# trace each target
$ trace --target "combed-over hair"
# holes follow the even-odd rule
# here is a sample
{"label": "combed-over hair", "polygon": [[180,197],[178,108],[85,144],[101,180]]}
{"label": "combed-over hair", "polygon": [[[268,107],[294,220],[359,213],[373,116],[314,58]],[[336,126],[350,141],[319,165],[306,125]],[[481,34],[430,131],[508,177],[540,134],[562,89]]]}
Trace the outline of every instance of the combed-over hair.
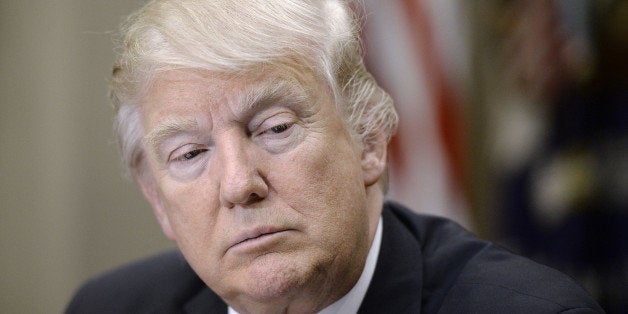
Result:
{"label": "combed-over hair", "polygon": [[116,112],[116,127],[125,165],[131,173],[137,174],[144,156],[142,145],[143,132],[138,102],[158,74],[164,71],[176,69],[200,69],[229,74],[245,74],[262,65],[271,66],[297,65],[312,72],[328,85],[335,103],[345,115],[345,119],[357,138],[366,146],[377,140],[389,140],[396,127],[398,118],[389,95],[378,85],[364,66],[358,32],[358,22],[347,0],[153,0],[129,18],[123,26],[121,40],[110,86],[110,93]]}

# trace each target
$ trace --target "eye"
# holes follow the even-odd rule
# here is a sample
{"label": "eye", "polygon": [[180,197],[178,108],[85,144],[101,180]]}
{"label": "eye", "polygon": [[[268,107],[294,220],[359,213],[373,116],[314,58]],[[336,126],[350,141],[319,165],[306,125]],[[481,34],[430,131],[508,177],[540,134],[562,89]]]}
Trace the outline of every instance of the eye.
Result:
{"label": "eye", "polygon": [[257,136],[262,136],[274,138],[282,138],[289,135],[290,132],[286,132],[291,129],[294,124],[295,123],[287,122],[285,123],[280,123],[264,129],[261,132],[257,133]]}
{"label": "eye", "polygon": [[208,151],[208,149],[204,149],[198,148],[200,149],[196,149],[186,152],[183,154],[174,158],[173,161],[187,161],[193,159],[199,155],[203,153]]}
{"label": "eye", "polygon": [[284,124],[277,125],[270,128],[270,132],[271,131],[276,134],[281,133],[287,130],[292,126],[284,122]]}
{"label": "eye", "polygon": [[207,151],[204,149],[198,149],[185,153],[182,157],[183,159],[188,160],[193,158],[205,151]]}
{"label": "eye", "polygon": [[278,108],[276,113],[271,112],[270,114],[266,113],[261,114],[248,125],[253,131],[248,134],[259,144],[262,145],[270,150],[278,151],[278,148],[291,143],[299,133],[299,121],[297,116],[292,112],[284,108]]}

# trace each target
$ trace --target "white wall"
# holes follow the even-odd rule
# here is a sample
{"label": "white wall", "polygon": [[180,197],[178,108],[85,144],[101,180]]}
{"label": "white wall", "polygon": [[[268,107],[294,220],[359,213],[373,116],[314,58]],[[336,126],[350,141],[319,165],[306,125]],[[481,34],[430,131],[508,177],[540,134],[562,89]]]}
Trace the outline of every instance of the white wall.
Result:
{"label": "white wall", "polygon": [[107,100],[107,81],[113,60],[111,32],[116,30],[123,17],[142,4],[140,0],[1,0],[0,5],[0,308],[0,313],[61,313],[71,295],[83,280],[104,270],[171,245],[162,235],[148,207],[141,198],[133,183],[123,177],[111,127],[112,111]]}

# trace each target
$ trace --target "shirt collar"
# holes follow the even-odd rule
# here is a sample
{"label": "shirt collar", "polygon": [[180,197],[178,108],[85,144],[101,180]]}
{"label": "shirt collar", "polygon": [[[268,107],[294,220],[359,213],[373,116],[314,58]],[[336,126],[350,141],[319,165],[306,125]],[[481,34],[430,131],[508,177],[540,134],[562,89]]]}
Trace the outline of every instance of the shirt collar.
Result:
{"label": "shirt collar", "polygon": [[[372,243],[361,275],[355,285],[347,294],[337,301],[322,310],[317,314],[357,313],[367,291],[374,273],[381,245],[383,224],[381,217],[380,217],[374,239]],[[228,309],[228,314],[240,314],[230,307]]]}

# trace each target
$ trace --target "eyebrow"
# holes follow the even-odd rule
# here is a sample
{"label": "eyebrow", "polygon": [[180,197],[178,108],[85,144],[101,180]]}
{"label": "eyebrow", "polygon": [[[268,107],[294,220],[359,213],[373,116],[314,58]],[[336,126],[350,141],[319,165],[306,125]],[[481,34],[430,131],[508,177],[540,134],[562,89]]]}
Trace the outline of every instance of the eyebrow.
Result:
{"label": "eyebrow", "polygon": [[193,119],[184,119],[177,118],[173,119],[170,119],[163,122],[158,125],[144,137],[143,142],[147,147],[151,148],[152,152],[158,152],[159,145],[166,139],[175,135],[193,130],[198,128],[198,122]]}
{"label": "eyebrow", "polygon": [[239,108],[240,112],[245,113],[257,112],[259,109],[273,104],[280,101],[286,101],[290,104],[299,104],[304,103],[311,97],[307,91],[296,80],[287,78],[276,78],[246,92],[242,100],[242,104]]}

